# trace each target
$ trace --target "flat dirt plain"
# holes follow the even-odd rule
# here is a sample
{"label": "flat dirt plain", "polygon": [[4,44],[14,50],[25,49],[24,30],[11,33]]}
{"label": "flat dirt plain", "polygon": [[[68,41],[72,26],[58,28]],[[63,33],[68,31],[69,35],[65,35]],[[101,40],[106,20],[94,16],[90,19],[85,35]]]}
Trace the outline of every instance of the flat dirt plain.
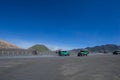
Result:
{"label": "flat dirt plain", "polygon": [[120,80],[120,55],[110,55],[104,54],[106,55],[94,55],[82,57],[73,56],[65,57],[45,57],[27,58],[0,58],[0,80]]}

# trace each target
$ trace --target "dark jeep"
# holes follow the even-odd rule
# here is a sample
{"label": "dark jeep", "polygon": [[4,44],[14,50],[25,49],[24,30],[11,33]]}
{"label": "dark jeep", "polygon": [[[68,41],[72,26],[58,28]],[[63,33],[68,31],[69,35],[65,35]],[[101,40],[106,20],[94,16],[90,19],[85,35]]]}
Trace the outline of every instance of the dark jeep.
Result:
{"label": "dark jeep", "polygon": [[117,55],[120,54],[120,51],[115,51],[114,50],[113,55]]}
{"label": "dark jeep", "polygon": [[77,56],[86,56],[90,53],[87,51],[83,51],[83,50],[79,52]]}

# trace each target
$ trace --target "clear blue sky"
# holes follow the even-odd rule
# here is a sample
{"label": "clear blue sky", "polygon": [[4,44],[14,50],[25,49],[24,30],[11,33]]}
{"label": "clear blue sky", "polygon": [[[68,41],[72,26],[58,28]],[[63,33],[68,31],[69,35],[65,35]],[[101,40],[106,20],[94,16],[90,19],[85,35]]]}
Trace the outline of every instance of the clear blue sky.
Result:
{"label": "clear blue sky", "polygon": [[54,49],[59,48],[66,49],[81,48],[89,46],[93,46],[107,44],[116,44],[120,45],[120,0],[0,0],[0,39],[9,41],[23,48],[27,48],[37,43],[38,44],[44,44],[48,46],[49,48]]}

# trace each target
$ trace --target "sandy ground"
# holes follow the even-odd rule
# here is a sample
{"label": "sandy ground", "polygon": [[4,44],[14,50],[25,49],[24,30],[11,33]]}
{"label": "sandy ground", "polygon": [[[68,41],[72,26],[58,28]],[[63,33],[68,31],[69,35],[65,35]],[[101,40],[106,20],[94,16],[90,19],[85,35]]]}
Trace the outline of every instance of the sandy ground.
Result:
{"label": "sandy ground", "polygon": [[66,57],[43,57],[25,58],[0,58],[0,80],[120,80],[120,55],[91,55],[93,56],[81,57],[74,56]]}

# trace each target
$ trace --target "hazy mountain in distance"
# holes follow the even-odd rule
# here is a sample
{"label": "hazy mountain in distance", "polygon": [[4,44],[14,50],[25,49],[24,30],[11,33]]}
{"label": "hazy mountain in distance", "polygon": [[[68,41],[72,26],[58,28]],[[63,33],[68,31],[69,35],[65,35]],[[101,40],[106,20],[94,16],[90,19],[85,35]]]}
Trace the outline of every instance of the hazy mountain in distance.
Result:
{"label": "hazy mountain in distance", "polygon": [[92,53],[111,53],[116,50],[120,50],[120,46],[119,45],[111,44],[108,44],[104,45],[97,46],[91,47],[87,47],[82,49],[78,48],[80,49],[76,49],[70,50],[71,54],[73,51],[73,53],[77,53],[82,50],[87,50]]}
{"label": "hazy mountain in distance", "polygon": [[105,45],[98,46],[92,47],[90,47],[84,48],[91,52],[106,53],[110,53],[116,50],[119,50],[120,48],[120,46],[119,45],[111,44],[107,44]]}

